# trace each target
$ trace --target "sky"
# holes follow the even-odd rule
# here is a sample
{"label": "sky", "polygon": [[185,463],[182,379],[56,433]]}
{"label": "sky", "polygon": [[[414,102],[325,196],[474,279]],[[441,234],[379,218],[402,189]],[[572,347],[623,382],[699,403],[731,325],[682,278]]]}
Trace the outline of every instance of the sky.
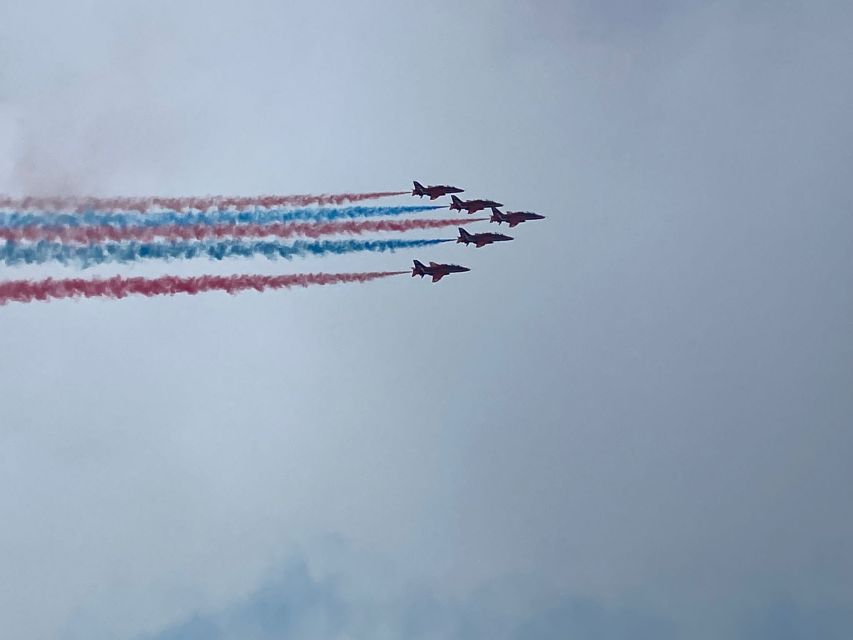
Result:
{"label": "sky", "polygon": [[[37,0],[0,5],[0,194],[198,195],[403,190],[412,182],[459,184],[469,197],[486,197],[548,217],[513,229],[514,242],[478,249],[448,243],[424,251],[279,261],[136,265],[121,271],[138,275],[406,269],[414,259],[467,264],[473,271],[436,283],[403,277],[367,284],[279,292],[12,304],[0,308],[0,618],[10,638],[167,640],[305,638],[697,638],[849,638],[853,628],[853,309],[852,125],[853,6],[843,1],[609,1],[332,2]],[[71,268],[3,268],[3,279],[75,274]],[[119,272],[109,266],[87,270],[92,276]]]}

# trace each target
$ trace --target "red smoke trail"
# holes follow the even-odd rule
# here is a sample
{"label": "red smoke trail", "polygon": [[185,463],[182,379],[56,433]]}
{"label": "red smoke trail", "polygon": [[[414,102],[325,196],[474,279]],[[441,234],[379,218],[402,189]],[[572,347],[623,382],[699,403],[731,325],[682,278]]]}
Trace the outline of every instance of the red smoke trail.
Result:
{"label": "red smoke trail", "polygon": [[110,210],[123,210],[144,212],[152,208],[158,208],[175,210],[192,209],[207,210],[211,208],[229,208],[297,206],[326,205],[337,205],[399,195],[407,195],[408,191],[399,192],[377,192],[310,195],[265,195],[249,197],[214,196],[190,197],[161,197],[155,196],[106,198],[96,197],[75,197],[69,196],[12,198],[0,195],[0,208],[9,208],[22,210],[63,211]]}
{"label": "red smoke trail", "polygon": [[389,272],[339,273],[312,273],[275,276],[249,275],[182,277],[166,276],[155,278],[134,277],[130,278],[116,277],[105,279],[69,279],[57,280],[50,278],[39,281],[24,280],[0,282],[0,306],[9,302],[25,302],[74,297],[95,297],[122,298],[136,293],[147,297],[185,293],[191,295],[209,291],[224,291],[232,295],[245,290],[263,291],[267,289],[276,289],[355,282],[362,282],[409,273],[408,271]]}
{"label": "red smoke trail", "polygon": [[8,242],[35,241],[39,240],[68,243],[84,243],[89,244],[110,241],[133,241],[150,242],[158,238],[166,238],[172,240],[202,240],[213,238],[233,237],[237,238],[274,236],[280,238],[296,236],[315,238],[339,234],[357,235],[375,232],[404,232],[417,229],[430,229],[466,225],[472,222],[483,221],[488,218],[432,219],[345,221],[322,223],[225,224],[221,225],[168,225],[153,227],[116,227],[112,226],[70,227],[14,227],[0,228],[0,238]]}

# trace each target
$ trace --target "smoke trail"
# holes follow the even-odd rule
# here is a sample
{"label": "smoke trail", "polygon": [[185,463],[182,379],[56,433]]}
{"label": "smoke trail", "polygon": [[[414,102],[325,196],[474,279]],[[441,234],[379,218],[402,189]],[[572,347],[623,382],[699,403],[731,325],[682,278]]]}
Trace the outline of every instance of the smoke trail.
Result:
{"label": "smoke trail", "polygon": [[103,211],[118,210],[143,212],[153,209],[170,209],[174,210],[195,209],[203,211],[213,208],[275,207],[290,206],[334,205],[408,194],[408,190],[396,192],[378,192],[306,195],[266,195],[247,197],[213,196],[191,197],[162,197],[156,196],[103,198],[99,197],[80,197],[66,196],[13,198],[0,195],[0,207],[5,208],[79,212],[87,210],[99,210]]}
{"label": "smoke trail", "polygon": [[116,277],[105,279],[76,279],[31,281],[27,280],[0,282],[0,306],[10,302],[31,302],[35,300],[44,300],[77,297],[92,297],[121,298],[134,294],[146,296],[171,295],[182,293],[193,295],[204,292],[217,290],[233,294],[247,290],[263,291],[269,289],[276,289],[355,282],[363,282],[408,273],[408,271],[388,272],[340,273],[315,273],[274,276],[249,275],[184,277],[167,276],[156,278],[133,277],[129,278]]}
{"label": "smoke trail", "polygon": [[158,227],[116,227],[112,226],[52,227],[24,227],[0,228],[0,238],[8,242],[35,241],[54,241],[64,243],[89,243],[130,241],[151,242],[158,238],[174,240],[200,240],[233,237],[246,238],[273,237],[283,238],[298,236],[313,238],[340,234],[357,235],[376,232],[404,232],[412,230],[431,229],[464,225],[474,222],[489,220],[486,218],[462,218],[458,219],[421,219],[331,222],[327,223],[276,223],[264,225],[257,224],[189,225],[166,225]]}
{"label": "smoke trail", "polygon": [[36,264],[55,261],[65,265],[71,263],[83,267],[116,262],[124,263],[144,259],[156,259],[167,260],[205,257],[217,260],[234,257],[250,257],[261,256],[271,259],[301,257],[308,255],[342,254],[361,251],[382,252],[433,245],[453,241],[446,239],[421,239],[417,240],[356,240],[297,242],[286,244],[274,241],[264,241],[248,242],[236,240],[216,241],[155,243],[108,243],[92,245],[68,245],[44,242],[24,245],[8,243],[0,247],[0,257],[7,265]]}
{"label": "smoke trail", "polygon": [[77,227],[84,226],[132,226],[153,227],[169,225],[260,224],[317,221],[327,221],[403,215],[444,208],[439,205],[410,205],[390,207],[345,207],[282,209],[258,209],[243,211],[221,211],[181,213],[177,211],[166,211],[147,214],[107,213],[88,210],[78,214],[38,212],[31,213],[15,211],[0,214],[0,227],[13,228],[36,226],[54,227],[59,226]]}

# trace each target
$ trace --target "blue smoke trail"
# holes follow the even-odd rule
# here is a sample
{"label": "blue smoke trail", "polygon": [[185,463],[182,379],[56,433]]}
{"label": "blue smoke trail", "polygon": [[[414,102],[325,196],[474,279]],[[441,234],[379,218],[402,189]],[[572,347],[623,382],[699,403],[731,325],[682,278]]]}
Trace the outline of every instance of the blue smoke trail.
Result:
{"label": "blue smoke trail", "polygon": [[263,256],[270,259],[301,257],[308,255],[342,254],[361,251],[382,252],[433,245],[453,241],[446,239],[421,239],[417,240],[381,240],[299,241],[289,244],[272,241],[241,241],[237,240],[173,242],[167,243],[141,243],[137,242],[96,244],[79,246],[48,242],[40,242],[22,245],[12,242],[0,246],[0,259],[10,266],[22,264],[39,264],[47,262],[58,262],[65,265],[70,263],[83,267],[115,262],[125,263],[145,259],[189,259],[202,257],[217,260],[233,257],[246,257]]}
{"label": "blue smoke trail", "polygon": [[362,206],[342,207],[271,209],[258,208],[244,211],[225,210],[206,212],[189,212],[165,211],[142,214],[128,213],[107,213],[92,211],[72,214],[64,213],[38,213],[12,212],[0,213],[0,227],[46,226],[51,227],[66,226],[70,227],[89,226],[139,226],[146,227],[167,225],[232,224],[262,224],[304,221],[326,221],[402,215],[443,208],[439,205],[411,205],[387,207],[366,207]]}

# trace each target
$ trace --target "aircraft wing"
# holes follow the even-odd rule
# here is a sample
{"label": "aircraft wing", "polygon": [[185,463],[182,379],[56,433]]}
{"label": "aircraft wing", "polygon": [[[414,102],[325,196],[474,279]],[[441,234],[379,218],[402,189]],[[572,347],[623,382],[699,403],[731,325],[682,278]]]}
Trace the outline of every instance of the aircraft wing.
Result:
{"label": "aircraft wing", "polygon": [[432,282],[434,283],[440,280],[445,274],[441,273],[442,274],[434,274],[432,277]]}

